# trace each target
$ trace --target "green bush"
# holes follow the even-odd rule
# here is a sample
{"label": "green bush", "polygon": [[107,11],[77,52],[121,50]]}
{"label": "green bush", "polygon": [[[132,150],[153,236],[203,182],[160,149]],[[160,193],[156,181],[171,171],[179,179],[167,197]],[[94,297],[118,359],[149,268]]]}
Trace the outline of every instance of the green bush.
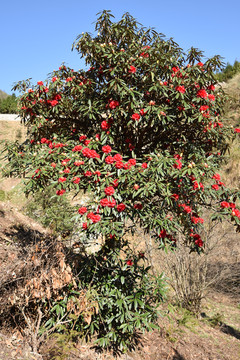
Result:
{"label": "green bush", "polygon": [[69,297],[55,303],[51,309],[52,317],[45,326],[49,329],[56,324],[59,313],[66,314],[65,320],[69,320],[68,328],[59,326],[58,331],[70,329],[76,330],[79,335],[84,336],[88,339],[92,337],[96,339],[96,345],[102,348],[111,348],[116,351],[123,351],[129,348],[133,348],[139,339],[139,335],[144,329],[148,331],[156,327],[156,322],[158,315],[157,307],[166,295],[165,281],[162,275],[158,277],[150,276],[149,271],[150,267],[146,267],[141,254],[133,254],[129,247],[119,243],[117,247],[112,241],[118,242],[118,239],[113,239],[108,244],[104,246],[100,252],[94,256],[83,256],[78,260],[79,282],[80,290],[85,288],[88,289],[89,297],[95,304],[95,309],[86,315],[86,310],[83,315],[74,316],[71,312],[67,310],[69,301],[73,302],[80,307],[77,296],[81,293],[75,290],[70,291]]}
{"label": "green bush", "polygon": [[216,74],[216,79],[221,82],[230,80],[231,79],[237,74],[240,73],[240,62],[239,62],[236,60],[232,66],[230,63],[227,63],[226,67],[220,72]]}
{"label": "green bush", "polygon": [[73,217],[75,215],[69,201],[66,197],[58,197],[50,188],[46,188],[35,193],[29,200],[26,206],[26,214],[40,222],[44,227],[48,227],[52,229],[55,234],[61,234],[63,237],[71,233],[75,227],[76,222]]}
{"label": "green bush", "polygon": [[17,99],[15,95],[16,94],[13,94],[6,97],[7,98],[0,99],[0,113],[5,114],[16,114],[18,110],[17,105]]}

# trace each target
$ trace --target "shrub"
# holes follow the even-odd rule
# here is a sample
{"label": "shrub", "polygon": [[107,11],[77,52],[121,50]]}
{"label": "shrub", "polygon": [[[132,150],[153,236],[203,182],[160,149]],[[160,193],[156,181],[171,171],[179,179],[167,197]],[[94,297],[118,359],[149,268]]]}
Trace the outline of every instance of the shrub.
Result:
{"label": "shrub", "polygon": [[10,95],[5,98],[0,99],[0,113],[5,114],[13,114],[17,113],[18,109],[17,108],[17,99],[15,95],[16,94],[11,94],[13,95]]}
{"label": "shrub", "polygon": [[[62,310],[62,314],[69,312],[65,319],[70,319],[67,328],[77,331],[77,333],[87,338],[96,337],[96,344],[100,347],[107,347],[111,348],[115,351],[122,351],[128,348],[133,348],[138,341],[139,335],[143,330],[150,330],[156,327],[154,324],[157,319],[157,307],[166,295],[165,282],[162,275],[156,278],[149,275],[149,267],[145,267],[141,254],[134,254],[128,247],[123,245],[113,246],[113,240],[107,244],[95,255],[89,256],[83,255],[78,258],[78,265],[75,269],[79,274],[79,292],[74,288],[69,294],[69,299],[64,299],[59,302],[56,302],[51,311],[52,317],[46,325],[50,324],[49,329],[57,322],[56,318]],[[83,304],[76,299],[82,289],[88,289],[89,298],[94,299],[96,305],[89,307],[88,311],[82,312],[80,308]],[[66,327],[62,328],[65,332]]]}
{"label": "shrub", "polygon": [[[217,172],[232,139],[240,130],[229,127],[220,121],[223,110],[225,97],[220,87],[216,88],[215,72],[222,64],[217,56],[203,62],[202,52],[192,48],[186,55],[172,39],[168,40],[153,29],[145,29],[127,12],[119,22],[112,22],[113,15],[108,11],[102,11],[96,23],[96,36],[85,33],[78,36],[73,46],[86,61],[90,69],[75,71],[63,65],[53,72],[46,82],[40,81],[33,87],[27,82],[19,82],[14,88],[22,91],[20,102],[20,114],[29,130],[29,139],[21,148],[8,146],[11,156],[9,165],[5,167],[5,174],[27,173],[26,193],[32,193],[50,186],[59,197],[84,191],[91,195],[86,203],[75,207],[75,220],[81,224],[83,236],[103,239],[103,245],[112,239],[116,239],[108,249],[109,256],[139,227],[157,241],[160,247],[170,246],[176,248],[178,233],[191,251],[201,252],[205,245],[199,234],[203,223],[202,212],[205,208],[212,210],[213,220],[227,218],[240,230],[240,211],[237,207],[239,192],[227,189]],[[100,309],[101,315],[108,314],[104,328],[108,329],[104,336],[102,345],[120,344],[126,333],[118,322],[119,309],[113,308],[113,318],[110,322],[111,302]],[[149,319],[148,309],[143,308],[144,321],[140,320],[140,328],[145,327]],[[126,329],[129,339],[133,334],[135,325],[134,321]],[[106,288],[99,296],[100,302],[106,301]],[[109,327],[113,321],[116,331],[113,336]],[[109,273],[103,279],[103,288],[108,283]],[[139,301],[144,303],[144,293],[139,292]],[[112,290],[111,301],[117,294],[118,289]],[[132,279],[138,289],[138,275]],[[97,274],[99,265],[94,265]],[[117,275],[121,271],[114,267]],[[127,304],[126,313],[130,309]]]}

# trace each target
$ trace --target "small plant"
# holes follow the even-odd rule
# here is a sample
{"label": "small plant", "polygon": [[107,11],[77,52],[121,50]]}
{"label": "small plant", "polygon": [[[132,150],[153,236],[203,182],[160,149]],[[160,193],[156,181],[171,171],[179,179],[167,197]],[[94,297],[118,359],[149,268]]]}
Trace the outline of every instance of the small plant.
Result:
{"label": "small plant", "polygon": [[165,283],[163,276],[159,276],[158,278],[150,277],[149,272],[149,267],[145,267],[143,261],[139,255],[134,255],[128,248],[124,249],[124,247],[112,249],[112,238],[107,247],[106,245],[96,256],[82,256],[78,263],[79,271],[79,276],[78,276],[80,288],[87,288],[94,305],[89,307],[85,306],[85,311],[80,311],[73,316],[70,310],[75,303],[74,310],[79,309],[79,305],[76,297],[78,293],[76,290],[69,294],[69,298],[56,303],[51,309],[52,316],[46,325],[50,330],[51,324],[54,326],[56,322],[56,316],[63,316],[66,314],[65,320],[69,321],[68,326],[76,331],[87,339],[92,337],[96,339],[96,345],[102,348],[111,348],[115,351],[124,351],[135,346],[141,333],[146,330],[148,331],[156,327],[156,322],[158,315],[157,309],[159,304],[165,296],[166,292],[164,285]]}
{"label": "small plant", "polygon": [[52,229],[55,234],[60,234],[63,236],[70,234],[75,228],[74,212],[70,204],[69,200],[65,197],[59,197],[53,192],[51,188],[47,188],[36,193],[31,197],[26,205],[25,210],[26,214],[40,222],[43,226]]}

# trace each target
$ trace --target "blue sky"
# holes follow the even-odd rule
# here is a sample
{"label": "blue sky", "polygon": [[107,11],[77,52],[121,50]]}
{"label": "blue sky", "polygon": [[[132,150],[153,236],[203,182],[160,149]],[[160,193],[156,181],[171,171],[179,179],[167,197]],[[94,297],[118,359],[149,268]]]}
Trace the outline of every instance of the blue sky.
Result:
{"label": "blue sky", "polygon": [[172,37],[186,52],[192,45],[202,50],[207,58],[217,54],[222,56],[225,62],[232,63],[236,60],[240,61],[240,29],[239,25],[240,1],[236,0],[223,1],[219,0],[174,0],[168,1],[164,0],[120,0],[116,1],[102,0],[83,1],[79,0],[14,0],[1,2],[0,27],[1,31],[0,46],[1,51],[0,60],[0,89],[10,94],[13,83],[31,77],[33,82],[46,79],[48,73],[56,69],[64,62],[75,70],[85,67],[76,51],[71,52],[71,46],[78,34],[86,31],[94,33],[94,23],[98,12],[104,9],[111,10],[117,21],[124,13],[128,12],[146,27],[153,27],[159,32],[165,34],[167,38]]}

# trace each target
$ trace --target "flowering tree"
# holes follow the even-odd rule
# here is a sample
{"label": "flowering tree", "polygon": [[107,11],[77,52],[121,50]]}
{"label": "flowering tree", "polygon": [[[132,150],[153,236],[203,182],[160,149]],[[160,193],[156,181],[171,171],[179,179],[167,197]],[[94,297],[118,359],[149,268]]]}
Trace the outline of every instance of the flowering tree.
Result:
{"label": "flowering tree", "polygon": [[26,187],[28,193],[50,185],[55,188],[58,196],[83,189],[93,194],[95,200],[76,210],[84,232],[100,234],[106,238],[110,237],[123,238],[128,230],[127,224],[131,224],[131,232],[137,226],[141,226],[144,232],[151,232],[162,246],[167,242],[176,243],[178,233],[182,235],[191,248],[198,250],[203,246],[200,230],[204,220],[201,216],[203,208],[212,209],[216,217],[228,215],[239,229],[240,213],[235,204],[238,193],[228,191],[216,172],[221,164],[233,133],[232,129],[224,125],[220,120],[223,111],[224,97],[221,87],[216,89],[214,71],[221,65],[218,56],[201,63],[202,53],[192,48],[186,56],[172,39],[168,40],[154,30],[141,27],[129,14],[125,14],[119,22],[111,22],[113,15],[108,11],[102,11],[96,23],[97,36],[93,37],[88,32],[78,36],[73,46],[90,66],[88,70],[75,71],[62,65],[58,71],[54,71],[46,82],[39,81],[36,86],[30,88],[28,83],[20,81],[15,88],[25,90],[20,100],[20,114],[29,129],[29,141],[23,145],[18,161],[21,170],[29,174],[33,171]]}
{"label": "flowering tree", "polygon": [[[96,36],[84,33],[77,38],[73,46],[85,60],[90,69],[75,71],[63,65],[44,82],[40,80],[34,87],[27,81],[19,82],[14,88],[22,91],[20,102],[20,115],[30,131],[26,143],[9,148],[8,157],[10,161],[4,171],[9,174],[25,173],[27,178],[26,193],[32,193],[47,187],[55,189],[56,196],[74,195],[83,190],[91,195],[84,206],[76,207],[76,219],[85,235],[101,236],[105,241],[100,258],[105,264],[101,271],[107,268],[108,256],[114,248],[121,249],[129,232],[141,227],[143,233],[150,233],[162,247],[167,244],[177,246],[179,235],[192,251],[201,251],[205,246],[200,232],[204,222],[203,213],[204,209],[212,210],[213,220],[221,219],[225,216],[240,229],[240,212],[237,203],[240,193],[226,188],[217,171],[224,160],[224,155],[231,141],[240,131],[227,126],[220,119],[223,113],[224,95],[220,87],[216,85],[214,72],[221,64],[218,56],[203,62],[201,52],[192,48],[186,56],[172,39],[166,40],[164,36],[151,29],[142,28],[127,12],[119,22],[112,22],[113,15],[108,11],[102,11],[96,23]],[[130,277],[126,292],[130,310],[133,303],[150,306],[139,283],[137,263],[145,255],[141,253],[137,256],[132,255],[120,260],[116,266],[116,256],[108,268],[110,273],[99,275],[99,281],[106,278],[105,290],[112,278],[112,272],[119,275],[123,286],[125,282],[122,271],[123,264],[126,277],[130,268],[136,270],[134,277]],[[126,318],[125,326],[115,315],[115,329],[124,336],[132,331],[138,323],[137,317]],[[109,317],[103,328],[111,324],[117,297],[112,295],[114,305],[110,305],[110,294],[102,309],[107,306]],[[141,324],[147,325],[146,315],[148,310],[144,309]],[[122,294],[118,290],[115,279],[113,284],[116,294]],[[115,341],[110,327],[109,341]],[[123,311],[120,298],[119,312]],[[138,289],[133,299],[134,287]],[[127,327],[132,320],[131,330]]]}

